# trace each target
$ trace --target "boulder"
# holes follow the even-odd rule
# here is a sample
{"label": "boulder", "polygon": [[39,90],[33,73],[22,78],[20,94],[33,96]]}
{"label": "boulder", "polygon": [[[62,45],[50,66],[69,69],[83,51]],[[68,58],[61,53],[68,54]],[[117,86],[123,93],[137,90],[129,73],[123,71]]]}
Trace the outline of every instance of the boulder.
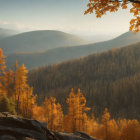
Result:
{"label": "boulder", "polygon": [[17,116],[9,114],[10,113],[0,113],[0,140],[95,140],[95,139],[82,132],[70,133],[54,132],[48,129],[41,123],[35,120],[26,119],[17,117]]}

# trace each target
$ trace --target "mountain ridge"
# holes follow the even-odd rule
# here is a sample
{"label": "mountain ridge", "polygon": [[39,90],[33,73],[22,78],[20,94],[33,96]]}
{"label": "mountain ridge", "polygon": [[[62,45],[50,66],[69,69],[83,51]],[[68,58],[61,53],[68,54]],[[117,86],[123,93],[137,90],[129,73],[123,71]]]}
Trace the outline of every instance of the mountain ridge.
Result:
{"label": "mountain ridge", "polygon": [[0,45],[3,46],[2,48],[6,54],[21,52],[31,52],[44,51],[62,46],[68,46],[79,45],[88,43],[88,42],[75,35],[70,34],[59,31],[49,30],[36,30],[38,31],[33,31],[21,33],[10,37],[5,38],[0,40]]}
{"label": "mountain ridge", "polygon": [[5,38],[19,33],[18,31],[10,29],[0,28],[0,40]]}
{"label": "mountain ridge", "polygon": [[[47,50],[46,52],[30,53],[29,54],[25,53],[20,53],[12,54],[7,56],[7,62],[10,67],[12,67],[13,63],[15,63],[16,60],[19,60],[19,64],[21,64],[23,63],[30,69],[37,67],[41,67],[40,66],[53,64],[60,63],[64,61],[85,57],[92,54],[97,53],[98,53],[109,50],[115,48],[123,47],[127,45],[135,43],[139,41],[140,41],[140,34],[134,35],[130,32],[128,32],[111,40],[101,42],[92,44],[81,45],[79,46],[61,47]],[[127,39],[128,38],[130,39]]]}

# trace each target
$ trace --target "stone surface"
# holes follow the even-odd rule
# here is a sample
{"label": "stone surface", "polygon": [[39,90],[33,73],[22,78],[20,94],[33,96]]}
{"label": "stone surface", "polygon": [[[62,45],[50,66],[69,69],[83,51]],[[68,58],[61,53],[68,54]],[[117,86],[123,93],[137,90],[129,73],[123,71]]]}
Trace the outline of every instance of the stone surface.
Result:
{"label": "stone surface", "polygon": [[0,140],[95,140],[95,139],[82,132],[70,133],[54,132],[48,129],[41,123],[35,120],[32,120],[20,118],[16,116],[8,114],[9,113],[0,113]]}

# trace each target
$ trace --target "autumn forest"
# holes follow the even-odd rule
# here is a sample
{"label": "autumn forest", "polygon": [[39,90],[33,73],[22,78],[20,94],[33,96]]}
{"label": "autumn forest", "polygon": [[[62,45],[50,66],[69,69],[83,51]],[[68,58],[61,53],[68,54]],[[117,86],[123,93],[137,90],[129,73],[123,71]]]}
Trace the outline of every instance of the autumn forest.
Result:
{"label": "autumn forest", "polygon": [[46,123],[48,128],[55,131],[67,132],[71,132],[82,131],[87,133],[96,138],[107,140],[121,140],[119,139],[130,140],[134,139],[136,140],[140,139],[140,125],[139,121],[135,119],[119,118],[119,117],[114,119],[110,114],[108,108],[105,108],[100,117],[95,117],[94,113],[90,111],[92,108],[87,106],[87,101],[85,97],[79,88],[78,88],[76,93],[72,87],[65,101],[67,105],[67,111],[64,112],[61,104],[57,102],[57,98],[50,96],[49,98],[45,97],[43,102],[41,103],[38,102],[38,95],[33,93],[33,88],[28,85],[27,77],[28,73],[24,64],[19,66],[17,61],[14,66],[14,70],[6,70],[5,59],[2,49],[0,51],[0,71],[1,77],[0,100],[0,111],[8,112],[19,115],[25,118],[36,119],[42,122]]}
{"label": "autumn forest", "polygon": [[0,140],[140,140],[140,0],[47,0],[26,0],[22,1],[12,0],[4,0],[0,2]]}

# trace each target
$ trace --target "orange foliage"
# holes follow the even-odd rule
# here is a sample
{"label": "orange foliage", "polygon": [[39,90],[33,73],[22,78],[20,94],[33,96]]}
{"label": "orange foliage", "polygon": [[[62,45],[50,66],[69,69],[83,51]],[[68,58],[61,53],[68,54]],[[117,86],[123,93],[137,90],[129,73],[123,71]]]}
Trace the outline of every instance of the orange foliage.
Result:
{"label": "orange foliage", "polygon": [[0,49],[0,79],[2,77],[5,71],[6,66],[5,65],[5,55],[4,57],[3,52],[1,48]]}
{"label": "orange foliage", "polygon": [[19,68],[17,62],[16,65],[16,69],[14,73],[12,70],[5,72],[2,78],[2,93],[9,98],[13,98],[12,99],[14,102],[15,108],[17,113],[22,115],[23,117],[30,118],[32,117],[32,112],[33,104],[34,106],[36,100],[36,96],[33,93],[33,88],[29,87],[27,83],[27,75],[28,71],[27,71],[25,66],[24,65],[24,64],[20,67]]}
{"label": "orange foliage", "polygon": [[[123,1],[115,0],[89,0],[89,2],[87,6],[88,6],[88,8],[85,12],[85,14],[91,13],[89,14],[93,13],[94,10],[95,13],[97,18],[100,18],[108,12],[115,12],[119,10],[119,8],[126,9],[128,8],[128,4],[130,3],[130,0],[121,0]],[[140,0],[134,1],[136,0],[133,0],[131,1],[132,7],[130,10],[130,13],[133,13],[134,19],[133,18],[130,22],[130,30],[133,31],[134,31],[134,33],[138,32],[140,29],[140,15],[139,17],[140,13]]]}
{"label": "orange foliage", "polygon": [[61,106],[59,103],[56,103],[56,99],[53,97],[48,98],[50,99],[45,98],[45,100],[42,106],[39,107],[35,105],[33,108],[33,118],[41,121],[46,122],[48,128],[54,130],[61,131],[63,130],[62,126],[63,122],[63,114]]}
{"label": "orange foliage", "polygon": [[68,123],[68,127],[66,129],[67,132],[74,132],[78,130],[79,131],[83,131],[85,127],[84,126],[87,121],[87,117],[85,113],[85,111],[87,111],[91,109],[85,106],[86,104],[86,100],[82,93],[81,93],[80,89],[78,89],[78,93],[76,94],[74,94],[74,90],[72,89],[68,99],[67,98],[67,102],[69,106],[69,110],[68,114],[65,117],[66,122]]}
{"label": "orange foliage", "polygon": [[33,114],[33,106],[35,105],[36,97],[37,96],[33,95],[33,88],[32,88],[28,86],[27,86],[25,90],[22,94],[20,98],[20,113],[21,113],[23,117],[30,118],[32,118]]}
{"label": "orange foliage", "polygon": [[136,140],[140,139],[140,125],[138,121],[136,120],[124,120],[120,122],[121,136],[122,139],[127,140],[133,140],[131,139]]}
{"label": "orange foliage", "polygon": [[14,74],[12,70],[10,70],[4,73],[6,74],[4,75],[2,80],[3,82],[3,90],[6,96],[11,97],[12,96],[14,91],[13,92],[14,78]]}
{"label": "orange foliage", "polygon": [[[14,96],[15,106],[16,104],[16,109],[17,113],[21,113],[24,117],[27,117],[32,116],[30,115],[28,116],[27,113],[29,111],[27,111],[29,108],[28,109],[29,103],[31,107],[32,97],[30,96],[34,96],[32,94],[32,89],[28,86],[26,82],[27,82],[27,75],[28,71],[27,71],[25,66],[24,65],[23,63],[22,66],[17,68],[17,71],[15,73],[15,80],[14,87],[15,91]],[[29,102],[30,100],[30,104]]]}
{"label": "orange foliage", "polygon": [[3,90],[2,79],[5,72],[5,67],[6,69],[5,62],[5,57],[1,48],[0,49],[0,94],[3,94]]}
{"label": "orange foliage", "polygon": [[0,87],[1,93],[10,98],[15,102],[15,105],[17,113],[27,118],[33,118],[38,120],[42,122],[46,122],[48,128],[56,131],[71,132],[79,131],[83,131],[93,136],[94,137],[104,140],[140,140],[140,123],[136,120],[129,120],[123,119],[115,120],[111,118],[110,113],[109,113],[107,108],[106,107],[103,116],[102,114],[101,120],[99,119],[95,119],[94,115],[93,113],[90,117],[86,112],[90,110],[90,108],[86,107],[86,99],[83,95],[79,88],[77,94],[74,93],[74,89],[72,89],[67,99],[68,109],[68,113],[64,115],[60,104],[56,102],[56,100],[54,97],[46,98],[41,106],[36,105],[36,100],[37,96],[33,94],[33,88],[28,86],[27,81],[27,71],[24,65],[20,66],[19,68],[17,62],[15,68],[15,73],[10,70],[6,72],[4,71],[5,67],[4,58],[3,60],[2,50],[0,50],[0,61],[1,65],[0,70],[5,75],[1,75],[1,77],[2,83],[0,83]]}

